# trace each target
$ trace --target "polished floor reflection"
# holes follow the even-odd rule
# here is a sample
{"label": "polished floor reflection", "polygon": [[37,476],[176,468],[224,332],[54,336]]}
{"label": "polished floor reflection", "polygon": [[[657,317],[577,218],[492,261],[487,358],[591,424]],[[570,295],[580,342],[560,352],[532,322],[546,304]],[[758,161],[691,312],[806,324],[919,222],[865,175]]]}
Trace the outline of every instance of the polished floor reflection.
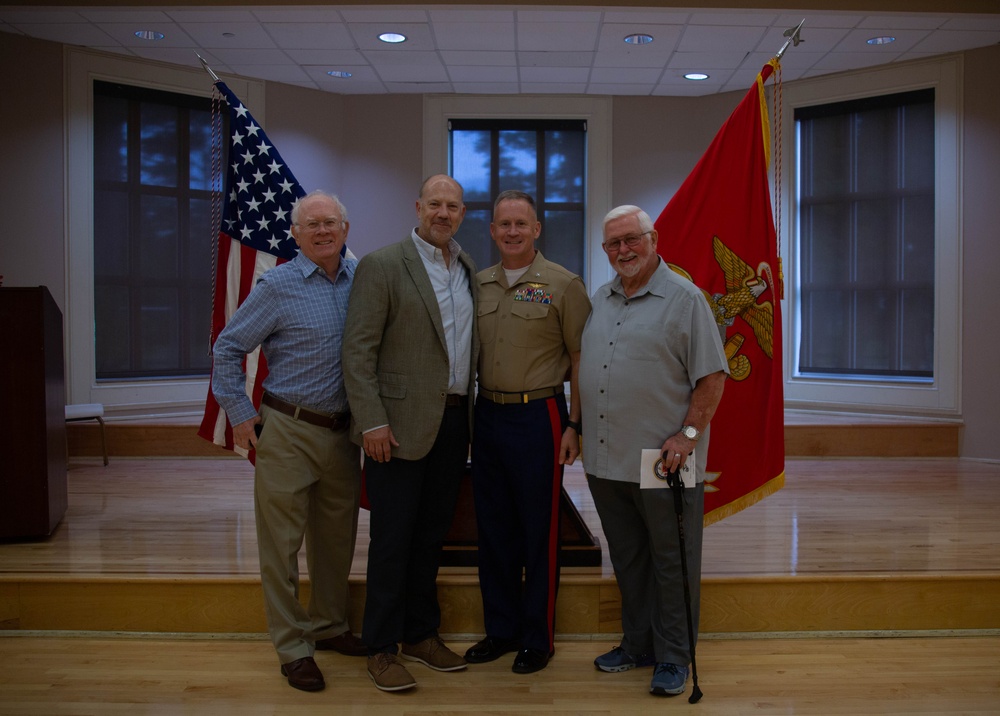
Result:
{"label": "polished floor reflection", "polygon": [[[705,530],[704,576],[815,575],[854,573],[987,573],[1000,571],[1000,465],[947,458],[881,459],[788,459],[785,487],[764,501]],[[99,459],[73,459],[69,465],[69,511],[49,540],[0,543],[0,575],[27,574],[40,575],[253,576],[258,570],[252,499],[252,466],[239,459],[114,458],[106,468]],[[567,469],[565,486],[589,527],[605,543],[581,467]],[[363,578],[367,552],[367,513],[362,511],[353,574]],[[612,576],[606,553],[601,573]],[[593,572],[596,568],[572,568],[569,572]]]}

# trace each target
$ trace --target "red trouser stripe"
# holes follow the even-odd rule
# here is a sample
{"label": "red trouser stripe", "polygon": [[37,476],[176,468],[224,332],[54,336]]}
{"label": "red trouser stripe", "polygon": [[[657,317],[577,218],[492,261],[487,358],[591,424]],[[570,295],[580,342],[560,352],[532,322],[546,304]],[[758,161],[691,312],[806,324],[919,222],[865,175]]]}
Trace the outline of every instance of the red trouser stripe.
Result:
{"label": "red trouser stripe", "polygon": [[560,513],[561,501],[561,479],[562,467],[559,463],[562,433],[562,426],[561,419],[555,398],[546,399],[546,405],[548,410],[554,449],[552,484],[552,512],[550,518],[550,530],[548,544],[548,562],[549,566],[548,575],[548,602],[546,611],[549,640],[549,651],[551,652],[554,645],[555,613],[556,607],[559,546]]}

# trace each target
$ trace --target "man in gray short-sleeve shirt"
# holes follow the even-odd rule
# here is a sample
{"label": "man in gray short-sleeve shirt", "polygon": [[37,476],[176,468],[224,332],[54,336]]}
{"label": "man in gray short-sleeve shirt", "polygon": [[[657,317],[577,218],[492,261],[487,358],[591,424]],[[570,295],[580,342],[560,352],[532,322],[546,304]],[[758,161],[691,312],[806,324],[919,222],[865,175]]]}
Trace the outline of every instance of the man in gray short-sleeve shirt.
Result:
{"label": "man in gray short-sleeve shirt", "polygon": [[648,215],[636,206],[622,206],[611,211],[604,220],[604,248],[618,276],[593,294],[593,309],[582,337],[580,380],[584,467],[607,540],[622,598],[623,639],[621,645],[594,660],[602,671],[616,672],[656,664],[649,691],[666,696],[684,692],[690,658],[677,525],[670,489],[639,489],[641,450],[656,449],[665,455],[666,469],[679,469],[695,451],[697,487],[684,490],[685,544],[691,591],[693,625],[697,628],[699,612],[704,479],[709,423],[721,398],[728,369],[719,331],[709,306],[699,288],[667,267],[656,252],[658,236]]}

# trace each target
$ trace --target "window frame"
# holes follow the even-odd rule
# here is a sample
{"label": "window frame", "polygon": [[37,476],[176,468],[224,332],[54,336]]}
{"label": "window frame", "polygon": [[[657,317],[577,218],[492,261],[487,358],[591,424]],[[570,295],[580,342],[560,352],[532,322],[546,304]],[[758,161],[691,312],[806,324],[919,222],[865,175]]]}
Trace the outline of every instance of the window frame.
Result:
{"label": "window frame", "polygon": [[952,56],[811,79],[803,83],[791,83],[783,88],[785,118],[793,117],[795,108],[929,88],[935,89],[935,236],[934,377],[929,381],[917,381],[847,376],[804,375],[798,372],[800,308],[797,283],[799,274],[799,217],[797,198],[799,171],[795,121],[786,121],[781,140],[794,159],[784,166],[782,204],[784,219],[781,229],[786,281],[786,303],[783,315],[784,346],[784,386],[786,407],[819,410],[946,416],[960,415],[961,388],[962,202],[962,86],[962,57]]}
{"label": "window frame", "polygon": [[585,198],[584,279],[586,286],[596,288],[612,278],[612,270],[601,247],[603,236],[603,217],[611,209],[612,125],[612,96],[582,97],[578,96],[482,95],[425,95],[423,102],[423,165],[425,177],[437,173],[447,173],[449,165],[449,146],[448,121],[453,118],[474,119],[577,119],[585,121],[587,129]]}
{"label": "window frame", "polygon": [[[186,377],[97,381],[94,329],[93,146],[93,81],[100,80],[205,97],[212,95],[212,81],[204,70],[166,65],[132,57],[124,59],[80,48],[68,47],[64,51],[66,85],[66,298],[64,317],[67,403],[103,403],[108,415],[120,417],[202,416],[209,383],[208,377]],[[226,83],[253,111],[256,118],[263,124],[265,115],[264,82],[226,77]],[[206,352],[209,339],[210,317],[205,318]]]}

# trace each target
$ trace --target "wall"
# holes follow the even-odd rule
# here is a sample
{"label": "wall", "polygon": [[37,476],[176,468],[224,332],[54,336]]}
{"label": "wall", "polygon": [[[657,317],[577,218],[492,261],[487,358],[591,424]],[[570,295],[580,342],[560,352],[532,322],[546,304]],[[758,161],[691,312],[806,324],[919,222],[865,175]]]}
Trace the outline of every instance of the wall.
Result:
{"label": "wall", "polygon": [[348,246],[359,258],[374,249],[403,239],[415,225],[415,200],[423,178],[421,141],[422,129],[421,99],[419,95],[363,96],[343,96],[270,82],[266,86],[267,134],[306,191],[320,189],[337,194],[347,207],[350,224]]}
{"label": "wall", "polygon": [[344,177],[342,117],[344,112],[344,98],[336,94],[268,81],[265,85],[266,107],[266,130],[269,138],[306,192],[321,190],[332,193],[338,193]]}
{"label": "wall", "polygon": [[351,247],[359,256],[405,238],[416,224],[415,202],[424,176],[422,152],[422,98],[418,95],[370,96],[347,97],[344,130],[346,138],[344,195],[352,218]]}
{"label": "wall", "polygon": [[[266,126],[270,138],[307,188],[327,188],[342,195],[351,219],[350,247],[359,255],[402,238],[415,223],[414,202],[423,173],[422,154],[421,97],[413,95],[344,97],[268,82]],[[0,271],[7,285],[48,285],[61,308],[65,302],[64,77],[62,46],[0,32],[0,67],[31,67],[31,72],[6,72],[0,75],[0,209],[5,220],[0,235]],[[1000,414],[995,367],[1000,341],[996,328],[996,276],[1000,269],[1000,206],[995,187],[1000,185],[1000,99],[993,90],[1000,72],[1000,47],[964,53],[964,205],[962,410],[965,426],[962,456],[1000,460]],[[612,204],[639,204],[655,218],[688,173],[741,96],[741,92],[703,98],[614,98]]]}
{"label": "wall", "polygon": [[[64,110],[62,44],[27,39],[10,33],[0,33],[0,67],[5,69],[0,80],[0,225],[0,271],[5,286],[46,286],[62,311],[65,305],[65,200],[63,114]],[[5,71],[15,67],[24,69],[15,72]]]}
{"label": "wall", "polygon": [[963,299],[962,409],[965,426],[960,452],[963,456],[1000,460],[1000,391],[997,378],[997,357],[1000,353],[998,282],[1000,278],[1000,158],[1000,95],[996,91],[1000,69],[1000,45],[965,53],[964,112]]}
{"label": "wall", "polygon": [[671,97],[616,97],[614,103],[612,196],[614,205],[633,204],[643,209],[655,220],[705,151],[723,123],[742,98],[743,93],[727,93],[703,98]]}

